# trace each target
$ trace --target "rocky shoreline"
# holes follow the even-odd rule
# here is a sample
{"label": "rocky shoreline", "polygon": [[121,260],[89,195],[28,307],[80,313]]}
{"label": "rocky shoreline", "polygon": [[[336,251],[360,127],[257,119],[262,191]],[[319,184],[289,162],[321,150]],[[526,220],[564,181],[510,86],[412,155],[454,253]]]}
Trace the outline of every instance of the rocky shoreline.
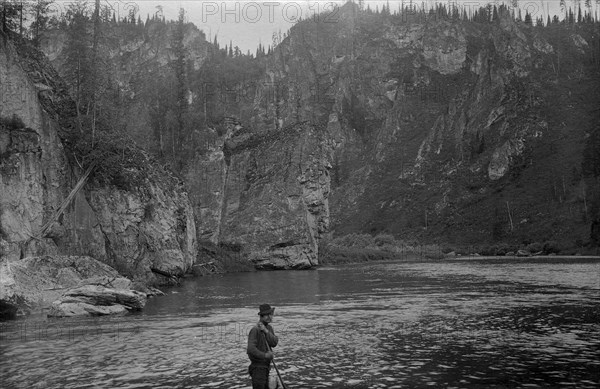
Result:
{"label": "rocky shoreline", "polygon": [[14,41],[0,31],[0,319],[40,312],[50,316],[103,315],[142,309],[148,296],[161,293],[147,286],[160,284],[162,280],[152,273],[151,268],[159,268],[169,274],[182,275],[191,269],[197,257],[196,232],[192,207],[182,183],[173,175],[140,149],[130,145],[126,137],[118,138],[116,134],[94,137],[94,151],[99,155],[90,155],[88,138],[76,116],[75,104],[57,73],[42,53],[24,41]]}
{"label": "rocky shoreline", "polygon": [[163,292],[135,283],[120,274],[113,268],[88,256],[41,256],[14,260],[3,261],[0,265],[0,299],[3,303],[0,309],[0,318],[12,318],[33,313],[44,313],[51,317],[92,316],[124,313],[142,309],[145,305],[148,297]]}

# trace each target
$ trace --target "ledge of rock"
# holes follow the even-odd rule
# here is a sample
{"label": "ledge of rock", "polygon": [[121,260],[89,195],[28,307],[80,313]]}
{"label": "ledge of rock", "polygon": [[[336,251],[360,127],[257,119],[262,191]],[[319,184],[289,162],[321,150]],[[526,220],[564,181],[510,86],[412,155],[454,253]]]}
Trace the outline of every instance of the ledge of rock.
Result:
{"label": "ledge of rock", "polygon": [[65,292],[61,298],[53,303],[48,316],[59,317],[65,317],[81,315],[104,315],[122,313],[131,310],[141,310],[145,305],[147,298],[146,294],[134,290],[109,288],[99,285],[86,285],[84,286],[70,289]]}
{"label": "ledge of rock", "polygon": [[316,255],[310,245],[294,245],[292,246],[277,248],[272,248],[262,253],[256,253],[250,258],[257,270],[284,270],[288,269],[301,270],[314,268],[313,259]]}
{"label": "ledge of rock", "polygon": [[8,316],[16,316],[36,312],[45,312],[50,308],[50,316],[98,315],[118,313],[142,308],[146,301],[147,293],[135,291],[130,280],[121,276],[115,269],[90,257],[82,256],[43,256],[12,260],[4,259],[0,264],[0,305]]}

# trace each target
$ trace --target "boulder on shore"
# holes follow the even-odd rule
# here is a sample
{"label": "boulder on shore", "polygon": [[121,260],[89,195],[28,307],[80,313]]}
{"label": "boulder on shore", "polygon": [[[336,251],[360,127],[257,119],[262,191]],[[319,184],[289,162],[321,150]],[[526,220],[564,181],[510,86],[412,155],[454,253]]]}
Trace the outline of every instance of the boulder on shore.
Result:
{"label": "boulder on shore", "polygon": [[50,308],[50,316],[96,315],[109,314],[141,309],[146,303],[146,294],[132,290],[132,282],[121,275],[113,268],[88,256],[42,256],[13,260],[5,259],[0,262],[0,305],[8,309],[3,310],[13,316],[23,315],[34,312],[44,312]]}
{"label": "boulder on shore", "polygon": [[61,317],[66,317],[80,315],[105,315],[125,312],[129,310],[141,310],[145,305],[147,298],[145,294],[134,290],[109,288],[99,285],[84,285],[86,286],[68,289],[59,300],[53,302],[48,316]]}
{"label": "boulder on shore", "polygon": [[49,317],[58,317],[89,316],[113,315],[127,312],[127,308],[121,305],[97,306],[80,302],[63,302],[57,301],[55,305],[52,306],[48,314]]}

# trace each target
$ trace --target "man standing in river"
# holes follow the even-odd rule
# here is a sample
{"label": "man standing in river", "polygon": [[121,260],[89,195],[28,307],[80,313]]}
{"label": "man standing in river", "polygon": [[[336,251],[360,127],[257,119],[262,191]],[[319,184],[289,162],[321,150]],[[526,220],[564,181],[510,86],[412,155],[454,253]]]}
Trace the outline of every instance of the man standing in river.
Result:
{"label": "man standing in river", "polygon": [[259,308],[259,313],[260,319],[257,325],[252,328],[248,336],[248,340],[247,353],[251,362],[249,369],[249,373],[252,378],[252,389],[268,389],[269,373],[271,361],[274,357],[270,347],[275,347],[278,343],[278,337],[274,334],[274,330],[270,324],[273,318],[274,308],[267,304],[262,304]]}

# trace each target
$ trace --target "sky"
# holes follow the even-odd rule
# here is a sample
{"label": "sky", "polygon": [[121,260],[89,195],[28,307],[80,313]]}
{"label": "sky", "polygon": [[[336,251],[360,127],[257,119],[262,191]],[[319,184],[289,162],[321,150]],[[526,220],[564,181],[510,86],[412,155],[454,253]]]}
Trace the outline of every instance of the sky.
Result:
{"label": "sky", "polygon": [[[130,9],[137,10],[143,21],[147,15],[161,13],[168,19],[177,20],[180,7],[185,10],[186,21],[191,22],[206,33],[207,40],[212,41],[216,35],[221,48],[231,42],[244,52],[254,53],[259,43],[266,47],[273,43],[273,33],[285,32],[301,18],[306,19],[315,15],[324,13],[329,19],[334,20],[337,8],[344,4],[347,0],[258,0],[252,1],[238,0],[100,0],[105,5],[109,5],[122,17],[128,15]],[[519,0],[519,6],[523,9],[527,9],[534,19],[541,15],[545,20],[547,15],[561,14],[559,0]],[[499,4],[503,1],[485,0],[414,0],[415,5],[436,3],[461,4],[475,9],[490,3]],[[369,5],[371,9],[381,8],[387,1],[375,0],[365,0],[365,6]],[[402,2],[408,4],[410,0],[388,0],[392,11],[400,8]],[[598,10],[598,0],[593,0],[593,10]],[[577,3],[577,0],[565,0],[567,4]]]}

